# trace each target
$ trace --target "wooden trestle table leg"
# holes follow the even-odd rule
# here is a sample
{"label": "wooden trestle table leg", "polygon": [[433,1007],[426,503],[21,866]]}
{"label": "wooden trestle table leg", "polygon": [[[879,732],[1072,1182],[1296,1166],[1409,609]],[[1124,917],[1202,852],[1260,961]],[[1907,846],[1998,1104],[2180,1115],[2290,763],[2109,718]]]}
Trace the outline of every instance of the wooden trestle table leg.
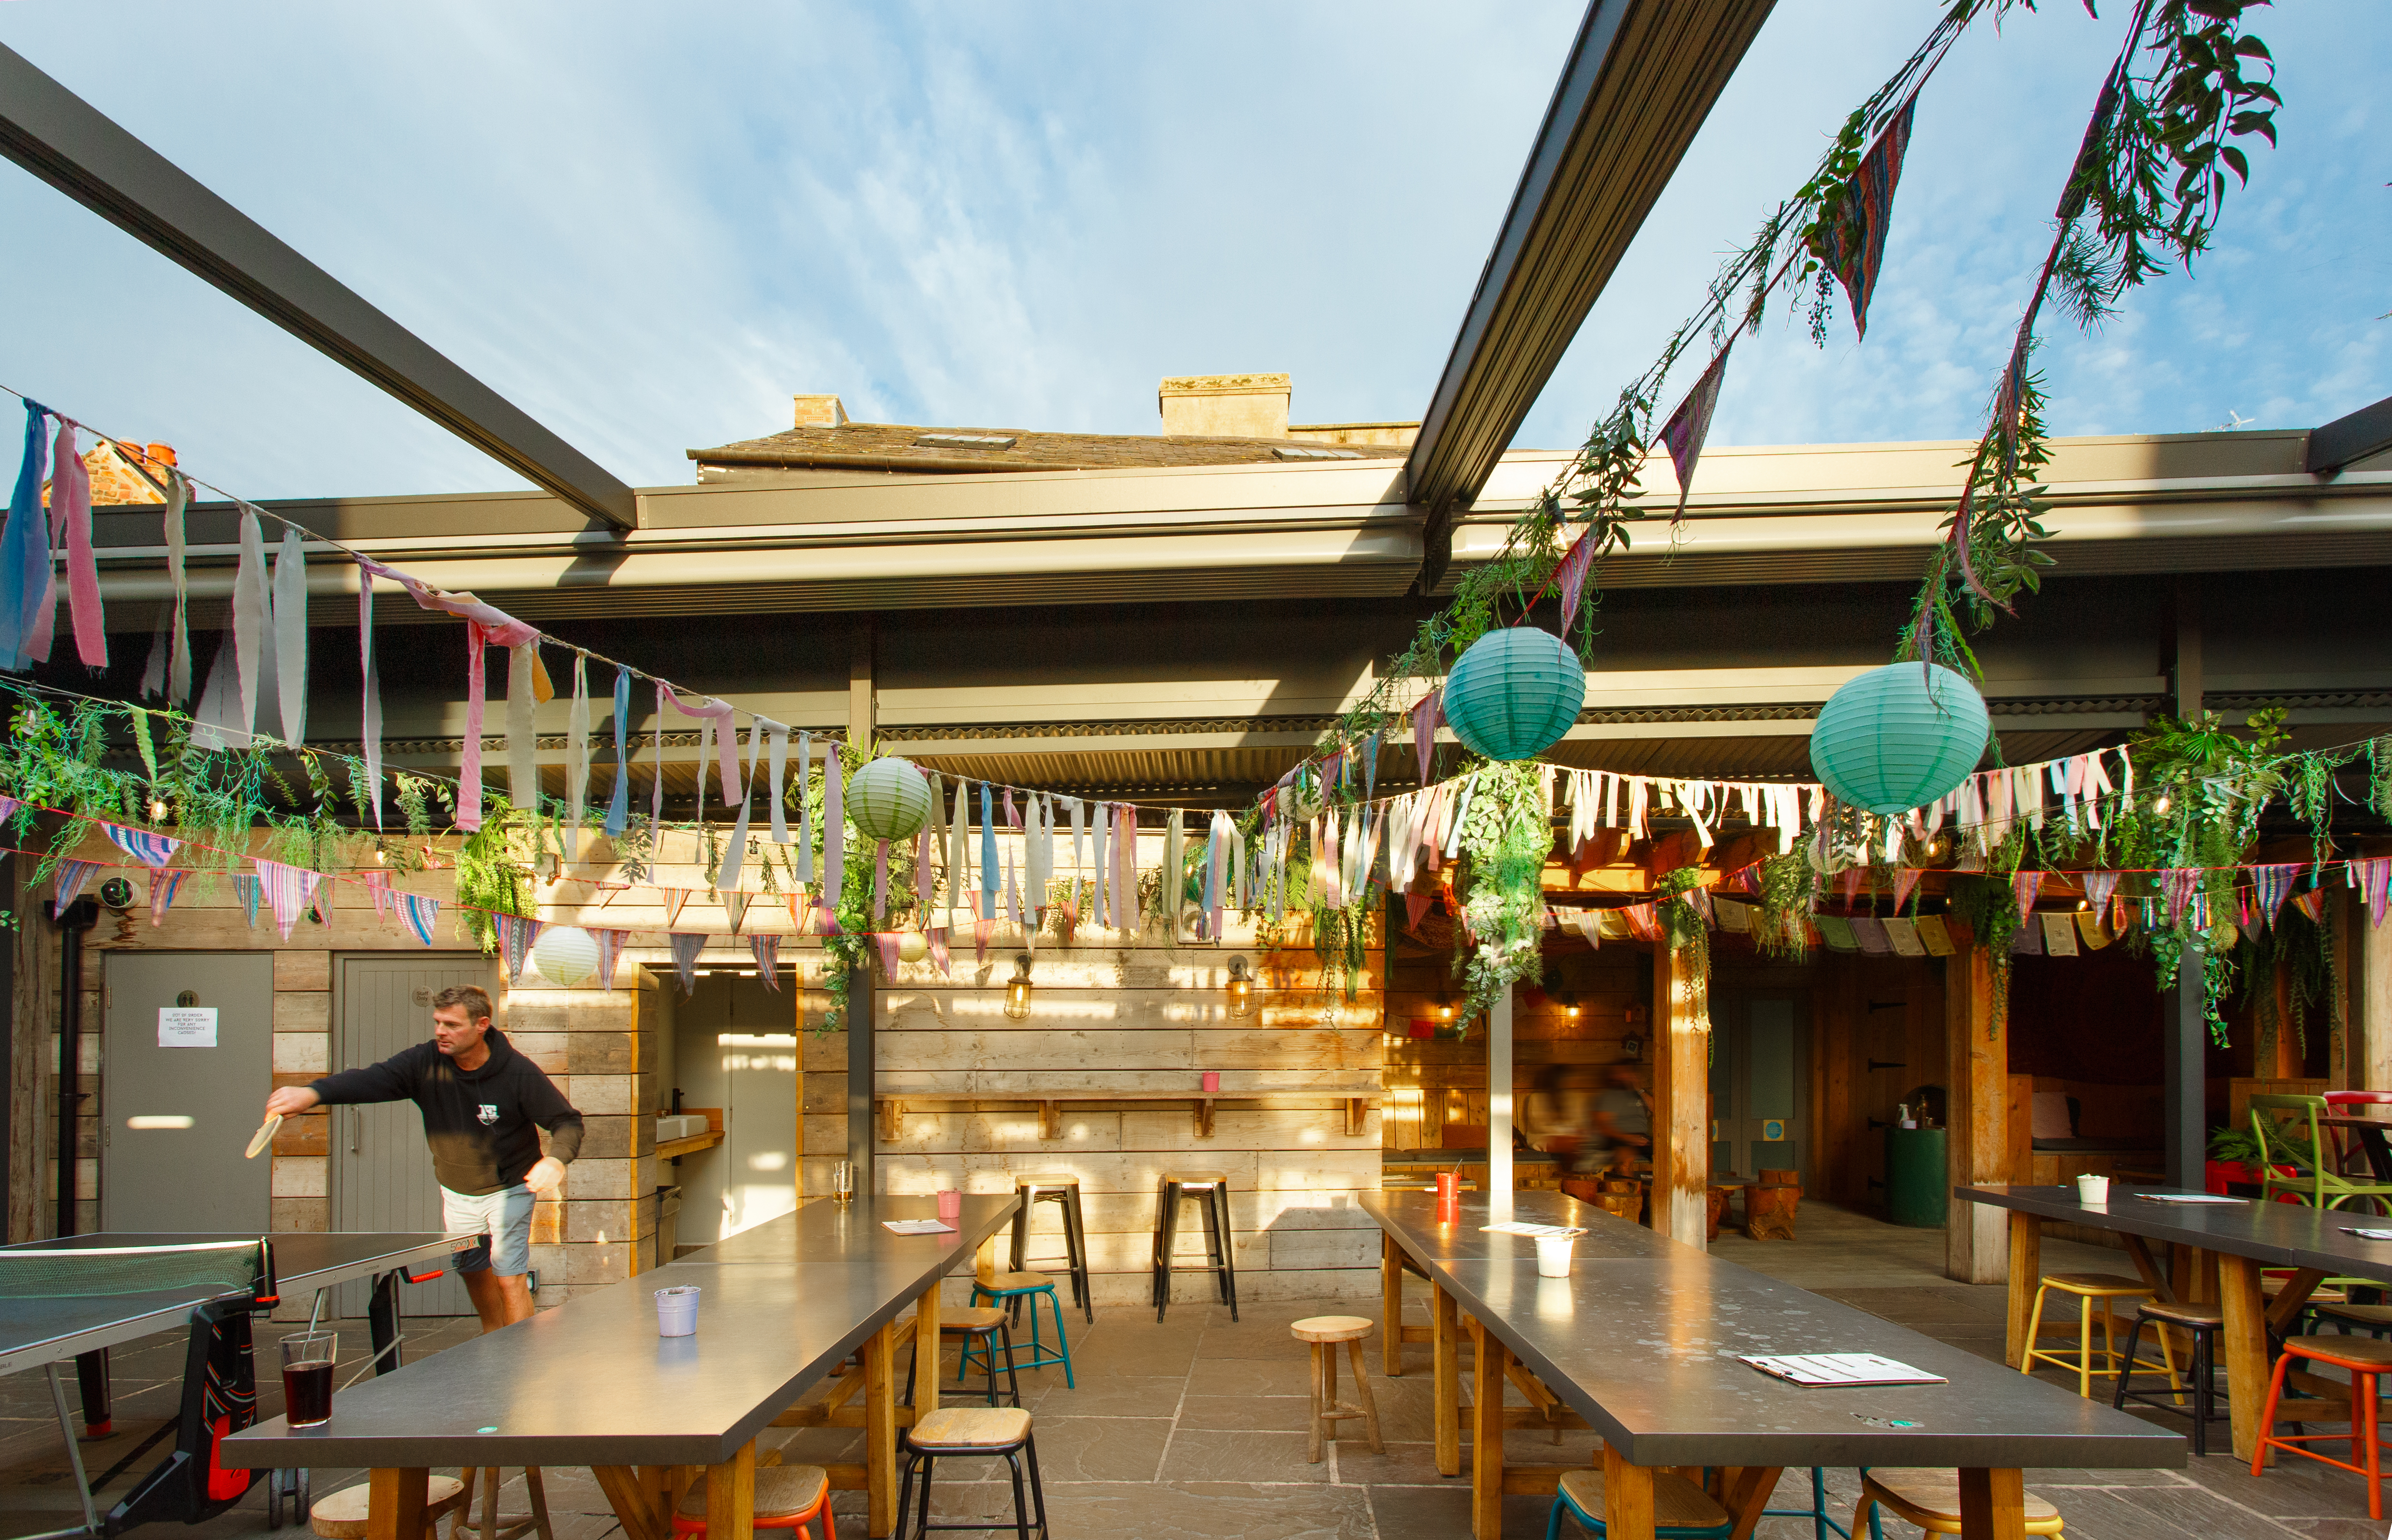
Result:
{"label": "wooden trestle table leg", "polygon": [[592,1467],[592,1472],[623,1529],[627,1540],[669,1540],[671,1512],[687,1488],[682,1467]]}
{"label": "wooden trestle table leg", "polygon": [[369,1540],[421,1540],[424,1527],[424,1512],[427,1503],[429,1468],[380,1468],[370,1470],[369,1492]]}
{"label": "wooden trestle table leg", "polygon": [[1501,1540],[1504,1473],[1504,1388],[1510,1357],[1508,1348],[1474,1317],[1467,1322],[1475,1352],[1472,1417],[1472,1532],[1476,1540]]}
{"label": "wooden trestle table leg", "polygon": [[[892,1379],[897,1329],[893,1321],[866,1339],[864,1350],[868,1512],[866,1532],[871,1540],[883,1540],[893,1534],[896,1521],[897,1431],[895,1395]],[[708,1540],[720,1540],[709,1533]]]}
{"label": "wooden trestle table leg", "polygon": [[1656,1540],[1655,1469],[1632,1464],[1607,1444],[1603,1452],[1606,1504],[1606,1532],[1610,1540]]}
{"label": "wooden trestle table leg", "polygon": [[2223,1315],[2223,1341],[2233,1449],[2237,1461],[2251,1461],[2261,1435],[2269,1373],[2259,1262],[2243,1256],[2218,1255],[2219,1300]]}
{"label": "wooden trestle table leg", "polygon": [[1432,1281],[1432,1335],[1436,1463],[1441,1477],[1458,1477],[1461,1473],[1461,1402],[1459,1353],[1460,1325],[1458,1309],[1453,1298]]}
{"label": "wooden trestle table leg", "polygon": [[2040,1273],[2041,1221],[2034,1215],[2012,1210],[2009,1216],[2009,1247],[2008,1297],[2008,1321],[2005,1362],[2013,1368],[2020,1367],[2029,1348],[2026,1339]]}
{"label": "wooden trestle table leg", "polygon": [[1749,1540],[1762,1517],[1767,1502],[1776,1488],[1783,1468],[1738,1468],[1724,1472],[1721,1500],[1734,1522],[1729,1540]]}
{"label": "wooden trestle table leg", "polygon": [[755,1497],[755,1449],[753,1440],[741,1446],[731,1460],[708,1468],[707,1482],[708,1540],[752,1540]]}
{"label": "wooden trestle table leg", "polygon": [[1963,1468],[1958,1471],[1962,1540],[2025,1540],[2023,1472],[2021,1469]]}
{"label": "wooden trestle table leg", "polygon": [[1401,1252],[1392,1234],[1383,1234],[1382,1280],[1383,1301],[1383,1373],[1389,1378],[1399,1377],[1403,1371],[1402,1339],[1402,1277]]}
{"label": "wooden trestle table leg", "polygon": [[936,1280],[916,1301],[915,1352],[915,1388],[914,1405],[916,1420],[937,1411],[940,1405],[941,1355],[942,1342],[941,1321],[941,1284]]}

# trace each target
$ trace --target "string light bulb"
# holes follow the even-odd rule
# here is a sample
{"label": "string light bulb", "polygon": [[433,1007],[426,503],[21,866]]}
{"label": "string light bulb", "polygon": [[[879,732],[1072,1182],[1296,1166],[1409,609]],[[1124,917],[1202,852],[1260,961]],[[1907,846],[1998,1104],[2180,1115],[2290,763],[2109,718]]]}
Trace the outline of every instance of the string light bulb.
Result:
{"label": "string light bulb", "polygon": [[152,822],[161,823],[168,822],[171,811],[169,804],[162,797],[153,797],[149,808],[150,818]]}
{"label": "string light bulb", "polygon": [[1019,1020],[1027,1018],[1031,1010],[1033,981],[1031,977],[1032,958],[1028,951],[1017,954],[1015,975],[1007,984],[1004,1013],[1008,1018]]}

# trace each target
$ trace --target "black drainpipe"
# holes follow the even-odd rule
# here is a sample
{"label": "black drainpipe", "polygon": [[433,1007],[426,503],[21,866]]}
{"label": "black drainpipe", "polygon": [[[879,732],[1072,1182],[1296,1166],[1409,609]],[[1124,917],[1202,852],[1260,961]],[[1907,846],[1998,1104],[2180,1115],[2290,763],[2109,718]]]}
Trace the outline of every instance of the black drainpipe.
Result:
{"label": "black drainpipe", "polygon": [[53,910],[53,919],[63,933],[61,973],[61,1022],[58,1110],[57,1236],[62,1237],[76,1235],[76,1191],[78,1112],[82,1094],[78,1090],[81,1024],[83,934],[98,923],[98,902],[84,898],[72,903],[62,914]]}

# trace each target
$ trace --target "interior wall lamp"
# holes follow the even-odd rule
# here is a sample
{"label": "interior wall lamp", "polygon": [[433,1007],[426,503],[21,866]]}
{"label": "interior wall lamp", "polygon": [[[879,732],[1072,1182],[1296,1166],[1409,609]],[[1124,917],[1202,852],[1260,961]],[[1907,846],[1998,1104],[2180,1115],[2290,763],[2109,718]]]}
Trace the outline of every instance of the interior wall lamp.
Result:
{"label": "interior wall lamp", "polygon": [[1243,956],[1230,958],[1228,965],[1229,977],[1227,986],[1227,1013],[1232,1017],[1242,1018],[1250,1016],[1253,1010],[1253,980],[1248,962]]}
{"label": "interior wall lamp", "polygon": [[1004,1013],[1008,1018],[1019,1020],[1027,1018],[1031,1008],[1033,983],[1031,973],[1033,960],[1028,951],[1017,954],[1015,974],[1007,985]]}
{"label": "interior wall lamp", "polygon": [[1578,996],[1573,991],[1558,991],[1553,997],[1562,1009],[1566,1018],[1575,1021],[1580,1017],[1582,1008]]}

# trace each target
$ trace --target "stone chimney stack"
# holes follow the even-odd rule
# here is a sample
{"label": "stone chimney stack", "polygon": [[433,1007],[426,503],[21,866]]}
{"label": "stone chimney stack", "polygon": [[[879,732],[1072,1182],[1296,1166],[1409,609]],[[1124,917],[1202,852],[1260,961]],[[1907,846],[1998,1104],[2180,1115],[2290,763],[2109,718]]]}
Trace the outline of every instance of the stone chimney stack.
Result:
{"label": "stone chimney stack", "polygon": [[1253,373],[1233,375],[1164,378],[1160,384],[1158,395],[1164,436],[1255,438],[1284,438],[1288,437],[1292,379],[1285,373]]}
{"label": "stone chimney stack", "polygon": [[846,424],[849,420],[838,395],[796,395],[794,398],[794,425],[800,427],[812,426],[836,428]]}

